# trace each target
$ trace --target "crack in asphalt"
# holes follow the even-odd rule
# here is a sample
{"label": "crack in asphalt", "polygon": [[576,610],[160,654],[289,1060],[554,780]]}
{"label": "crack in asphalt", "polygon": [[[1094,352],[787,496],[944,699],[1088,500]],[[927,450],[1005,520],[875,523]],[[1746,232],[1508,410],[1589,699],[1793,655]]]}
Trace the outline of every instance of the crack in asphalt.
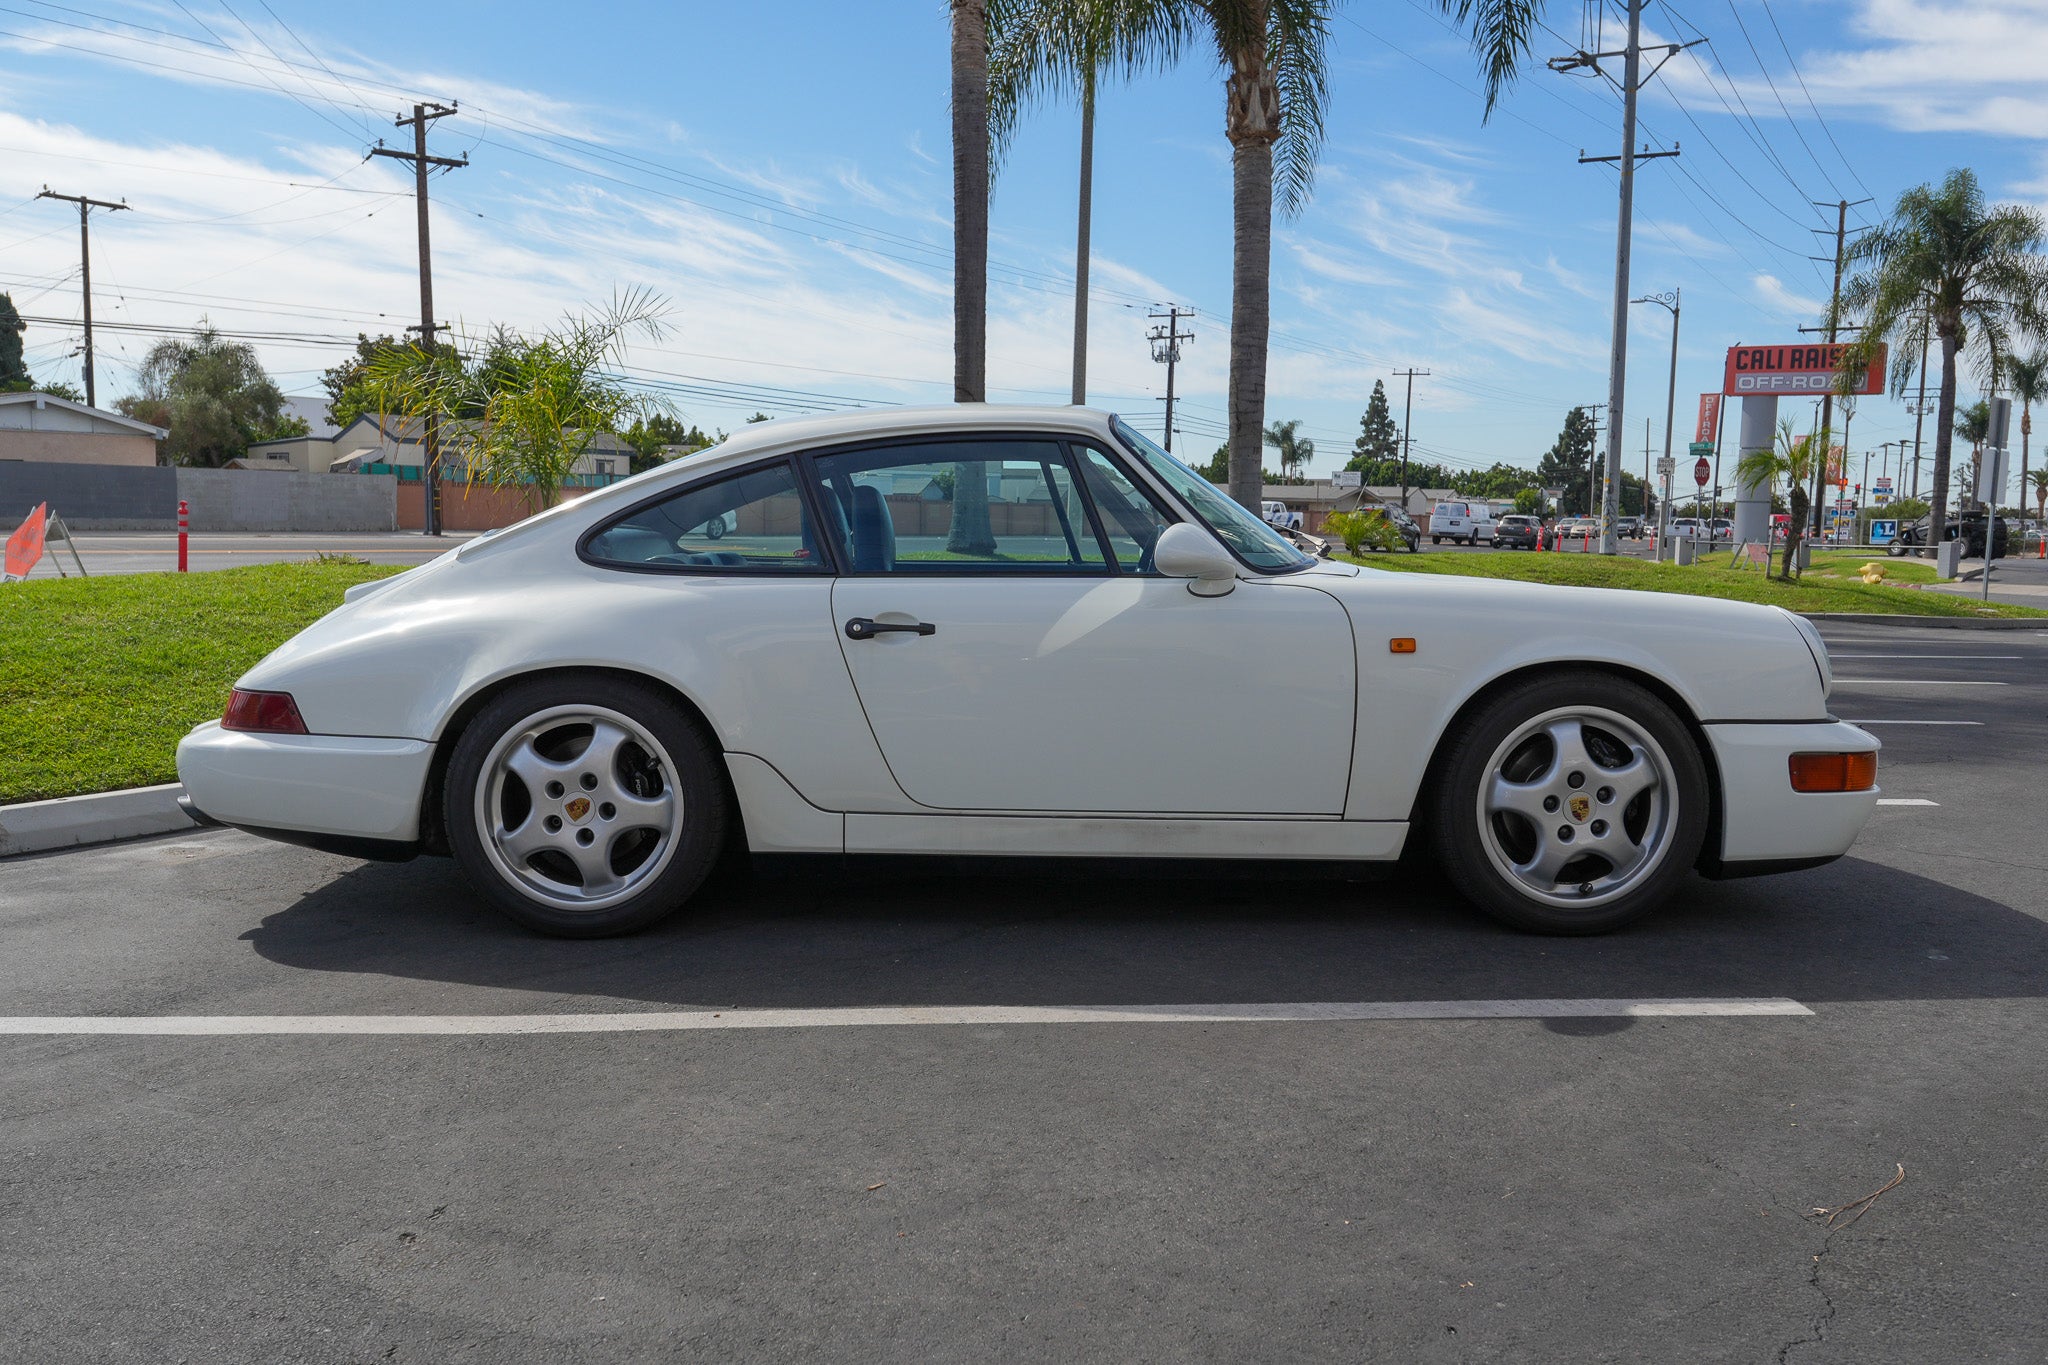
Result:
{"label": "crack in asphalt", "polygon": [[1820,1252],[1813,1256],[1808,1278],[1808,1286],[1821,1296],[1822,1310],[1813,1320],[1811,1336],[1795,1338],[1780,1347],[1775,1358],[1778,1365],[1787,1365],[1791,1351],[1803,1345],[1824,1343],[1827,1329],[1834,1319],[1838,1310],[1832,1295],[1822,1283],[1822,1272],[1835,1235],[1844,1229],[1830,1230],[1823,1239]]}

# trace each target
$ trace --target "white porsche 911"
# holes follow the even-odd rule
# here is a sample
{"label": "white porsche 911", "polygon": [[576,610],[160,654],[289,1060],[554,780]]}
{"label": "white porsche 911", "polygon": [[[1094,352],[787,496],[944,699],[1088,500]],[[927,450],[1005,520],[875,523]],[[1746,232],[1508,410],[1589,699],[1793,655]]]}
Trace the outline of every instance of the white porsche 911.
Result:
{"label": "white porsche 911", "polygon": [[1460,892],[1510,925],[1564,934],[1610,930],[1654,906],[1696,870],[1716,878],[1818,865],[1847,851],[1876,803],[1876,739],[1829,715],[1830,661],[1812,625],[1782,610],[1726,601],[1368,570],[1310,559],[1117,417],[1086,409],[956,405],[772,422],[367,586],[242,677],[223,716],[181,742],[178,768],[197,816],[279,839],[376,859],[451,853],[482,893],[517,921],[549,934],[599,936],[643,927],[685,905],[729,844],[762,853],[1391,860],[1422,839]]}

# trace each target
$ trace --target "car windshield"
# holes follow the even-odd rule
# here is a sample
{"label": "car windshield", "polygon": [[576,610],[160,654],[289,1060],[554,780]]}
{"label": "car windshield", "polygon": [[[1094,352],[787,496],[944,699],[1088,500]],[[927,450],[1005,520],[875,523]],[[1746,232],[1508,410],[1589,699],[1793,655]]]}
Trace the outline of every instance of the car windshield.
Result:
{"label": "car windshield", "polygon": [[1226,546],[1250,567],[1267,572],[1289,572],[1310,567],[1314,561],[1284,540],[1267,524],[1226,497],[1200,475],[1130,427],[1120,418],[1112,418],[1112,428],[1128,450],[1175,493]]}

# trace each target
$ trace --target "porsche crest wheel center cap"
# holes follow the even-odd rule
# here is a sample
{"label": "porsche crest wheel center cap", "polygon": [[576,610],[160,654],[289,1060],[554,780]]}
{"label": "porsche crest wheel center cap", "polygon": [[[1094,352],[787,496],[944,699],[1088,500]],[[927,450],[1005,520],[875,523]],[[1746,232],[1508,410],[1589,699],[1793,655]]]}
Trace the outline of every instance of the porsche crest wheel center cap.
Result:
{"label": "porsche crest wheel center cap", "polygon": [[[588,816],[592,805],[588,798],[579,796],[568,802],[564,809],[570,821],[580,823]],[[1584,798],[1575,798],[1574,812],[1576,818],[1584,818],[1577,814],[1578,807],[1576,803]]]}
{"label": "porsche crest wheel center cap", "polygon": [[1582,794],[1575,794],[1568,799],[1567,808],[1573,821],[1583,823],[1589,818],[1593,804],[1591,798]]}

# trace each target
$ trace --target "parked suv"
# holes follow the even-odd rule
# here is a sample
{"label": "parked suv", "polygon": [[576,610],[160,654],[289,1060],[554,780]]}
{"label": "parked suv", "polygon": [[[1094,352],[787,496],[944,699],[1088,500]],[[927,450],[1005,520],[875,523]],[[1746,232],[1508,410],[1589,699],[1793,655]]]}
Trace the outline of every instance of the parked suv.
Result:
{"label": "parked suv", "polygon": [[[1945,524],[1943,540],[1952,541],[1961,538],[1964,542],[1963,558],[1982,558],[1984,553],[1986,518],[1981,514],[1950,518]],[[1900,527],[1897,537],[1887,548],[1887,553],[1895,557],[1918,551],[1929,545],[1930,518],[1924,517]],[[2008,554],[2010,523],[2000,517],[1996,522],[1993,543],[1993,558],[2003,558]]]}
{"label": "parked suv", "polygon": [[1441,544],[1445,538],[1474,546],[1481,540],[1493,541],[1495,533],[1495,524],[1485,502],[1447,501],[1436,502],[1431,512],[1429,530],[1433,544]]}
{"label": "parked suv", "polygon": [[1497,548],[1535,550],[1541,547],[1541,524],[1533,515],[1511,514],[1501,518],[1496,525],[1494,540]]}

